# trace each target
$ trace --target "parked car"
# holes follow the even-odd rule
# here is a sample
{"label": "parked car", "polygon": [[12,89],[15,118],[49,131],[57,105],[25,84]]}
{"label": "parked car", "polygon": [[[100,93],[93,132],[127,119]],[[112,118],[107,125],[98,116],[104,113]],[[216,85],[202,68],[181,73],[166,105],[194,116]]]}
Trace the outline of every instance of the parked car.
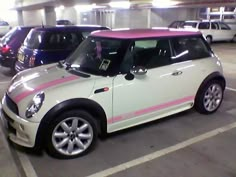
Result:
{"label": "parked car", "polygon": [[19,49],[25,38],[31,29],[35,27],[36,26],[23,26],[25,27],[20,26],[18,27],[16,27],[9,31],[6,35],[1,38],[0,43],[0,64],[5,67],[10,67],[12,72],[16,71],[15,70],[15,63],[17,58],[17,54]]}
{"label": "parked car", "polygon": [[58,25],[73,25],[73,23],[69,20],[57,20],[56,23]]}
{"label": "parked car", "polygon": [[0,21],[0,36],[2,36],[6,34],[7,32],[11,30],[11,27],[8,22],[4,21]]}
{"label": "parked car", "polygon": [[36,28],[30,31],[25,40],[23,44],[20,48],[18,54],[18,59],[15,65],[15,70],[18,72],[30,68],[38,66],[45,64],[48,64],[56,62],[66,59],[78,46],[92,31],[99,30],[107,30],[107,27],[95,26],[60,26],[55,27],[46,27]]}
{"label": "parked car", "polygon": [[185,21],[177,20],[178,21],[174,21],[167,27],[172,28],[182,28]]}
{"label": "parked car", "polygon": [[18,73],[12,80],[8,90],[2,100],[2,108],[1,112],[4,120],[12,130],[10,134],[10,140],[20,145],[28,147],[39,147],[44,144],[51,155],[61,158],[73,158],[84,154],[91,150],[97,140],[97,136],[113,132],[174,114],[195,107],[197,111],[203,114],[212,114],[220,107],[223,97],[225,86],[225,81],[220,60],[216,57],[200,32],[195,32],[153,29],[137,29],[135,30],[109,30],[92,33],[65,61],[57,64],[47,65]]}
{"label": "parked car", "polygon": [[217,41],[231,41],[235,42],[236,40],[236,30],[232,30],[226,23],[218,21],[185,21],[183,25],[184,28],[195,28],[201,31],[204,35],[209,43]]}

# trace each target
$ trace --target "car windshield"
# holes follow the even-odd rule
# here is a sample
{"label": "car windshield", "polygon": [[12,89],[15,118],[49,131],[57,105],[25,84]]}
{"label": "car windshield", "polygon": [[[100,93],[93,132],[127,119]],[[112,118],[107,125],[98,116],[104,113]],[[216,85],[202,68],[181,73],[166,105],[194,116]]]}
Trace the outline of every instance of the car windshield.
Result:
{"label": "car windshield", "polygon": [[85,72],[91,74],[97,75],[110,76],[116,74],[119,70],[120,65],[122,60],[125,53],[125,47],[124,40],[116,39],[112,39],[96,37],[91,37],[91,36],[84,40],[74,53],[69,57],[66,60],[66,64],[68,65],[74,70]]}
{"label": "car windshield", "polygon": [[26,38],[23,45],[30,49],[50,50],[66,50],[66,49],[70,50],[78,46],[78,45],[83,39],[83,38],[80,32],[69,32],[53,31],[42,31],[32,30]]}

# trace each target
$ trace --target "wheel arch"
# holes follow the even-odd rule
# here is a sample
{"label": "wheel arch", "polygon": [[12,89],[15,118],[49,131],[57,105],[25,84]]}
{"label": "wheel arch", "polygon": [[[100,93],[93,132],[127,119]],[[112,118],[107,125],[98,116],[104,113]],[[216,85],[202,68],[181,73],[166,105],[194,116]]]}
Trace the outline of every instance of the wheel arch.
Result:
{"label": "wheel arch", "polygon": [[[196,96],[198,95],[198,94],[207,83],[212,80],[217,80],[222,82],[223,84],[223,89],[225,89],[226,85],[226,81],[223,75],[219,72],[214,72],[212,73],[205,78],[199,87],[197,91]],[[196,97],[195,98],[196,100]]]}
{"label": "wheel arch", "polygon": [[106,135],[107,131],[107,118],[104,109],[96,102],[95,101],[84,98],[74,98],[76,99],[72,99],[64,101],[56,105],[48,111],[42,119],[40,123],[36,137],[36,140],[35,147],[42,147],[43,143],[45,140],[45,136],[47,136],[47,134],[48,126],[55,116],[57,116],[66,111],[71,110],[77,109],[84,110],[91,114],[94,117],[98,124],[98,133],[101,137],[102,136]]}

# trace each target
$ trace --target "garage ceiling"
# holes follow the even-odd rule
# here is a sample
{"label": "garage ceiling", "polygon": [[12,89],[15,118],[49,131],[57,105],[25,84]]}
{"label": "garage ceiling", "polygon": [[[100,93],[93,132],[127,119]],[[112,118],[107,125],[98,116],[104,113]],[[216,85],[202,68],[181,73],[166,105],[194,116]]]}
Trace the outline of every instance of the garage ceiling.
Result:
{"label": "garage ceiling", "polygon": [[[37,0],[16,0],[15,3],[15,7],[12,9],[30,10],[40,9],[46,6],[60,6],[58,5],[70,6],[82,4],[90,4],[95,3],[98,5],[107,5],[109,8],[108,4],[111,0]],[[206,7],[225,6],[236,6],[236,0],[169,0],[176,2],[176,7]],[[125,1],[129,1],[134,8],[151,8],[152,6],[152,0],[127,0]],[[167,0],[155,0],[157,1],[164,2],[169,1]],[[113,0],[111,1],[119,1],[117,0]]]}

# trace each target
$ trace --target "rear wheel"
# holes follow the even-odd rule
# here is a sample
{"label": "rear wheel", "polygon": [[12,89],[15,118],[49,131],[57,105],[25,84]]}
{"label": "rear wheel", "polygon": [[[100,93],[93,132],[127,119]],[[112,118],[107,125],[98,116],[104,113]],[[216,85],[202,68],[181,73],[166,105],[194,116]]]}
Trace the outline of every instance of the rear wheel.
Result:
{"label": "rear wheel", "polygon": [[95,143],[97,139],[97,132],[96,123],[94,119],[88,112],[81,110],[74,110],[61,114],[54,122],[50,123],[49,132],[47,140],[47,146],[49,154],[55,157],[60,158],[74,158],[83,155],[91,150]]}
{"label": "rear wheel", "polygon": [[202,87],[200,89],[197,94],[195,101],[195,107],[197,111],[203,114],[210,114],[215,112],[220,106],[222,102],[223,98],[224,90],[222,82],[221,82],[217,80],[213,80],[209,82]]}

